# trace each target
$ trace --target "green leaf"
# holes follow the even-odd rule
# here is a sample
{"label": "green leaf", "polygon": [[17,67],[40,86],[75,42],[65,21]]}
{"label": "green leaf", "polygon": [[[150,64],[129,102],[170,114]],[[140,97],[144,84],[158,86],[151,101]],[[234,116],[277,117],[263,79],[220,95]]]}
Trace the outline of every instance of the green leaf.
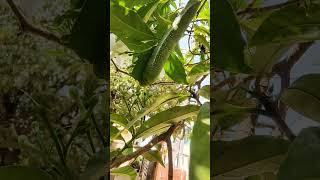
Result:
{"label": "green leaf", "polygon": [[121,175],[130,176],[131,180],[136,180],[137,173],[135,169],[133,167],[129,166],[125,166],[123,167],[112,169],[110,171],[111,175]]}
{"label": "green leaf", "polygon": [[214,42],[212,46],[213,50],[210,51],[214,52],[213,54],[213,65],[221,69],[228,71],[237,73],[240,72],[247,73],[251,69],[245,64],[244,55],[244,51],[245,43],[242,36],[238,22],[230,4],[225,0],[214,0],[213,3],[213,10],[215,14],[213,17],[214,26],[213,32]]}
{"label": "green leaf", "polygon": [[3,166],[1,167],[0,168],[0,179],[7,180],[20,180],[28,178],[28,179],[37,180],[53,180],[53,178],[48,174],[44,171],[40,169],[36,168],[19,166]]}
{"label": "green leaf", "polygon": [[230,141],[213,141],[211,145],[212,167],[213,171],[212,171],[213,180],[218,180],[223,177],[227,178],[230,177],[237,177],[241,178],[255,175],[260,174],[264,172],[273,172],[277,170],[285,155],[288,149],[289,141],[269,136],[251,136],[240,140]]}
{"label": "green leaf", "polygon": [[193,129],[191,138],[190,157],[190,175],[189,179],[198,180],[209,180],[210,178],[210,103],[206,103],[202,105]]}
{"label": "green leaf", "polygon": [[143,137],[147,137],[156,133],[160,133],[165,131],[170,128],[171,125],[173,124],[192,117],[196,116],[199,110],[199,106],[193,105],[187,105],[185,106],[177,106],[161,112],[153,116],[144,123],[142,125],[135,136],[137,138]]}
{"label": "green leaf", "polygon": [[187,77],[189,84],[193,84],[201,77],[205,75],[209,74],[210,66],[210,61],[202,61],[196,65],[192,68],[188,74],[188,77]]}
{"label": "green leaf", "polygon": [[126,126],[128,122],[127,118],[122,115],[116,114],[112,114],[114,113],[110,114],[110,121],[118,124],[124,127]]}
{"label": "green leaf", "polygon": [[150,18],[153,14],[154,12],[157,8],[160,2],[159,0],[157,1],[154,3],[153,3],[151,7],[150,6],[146,14],[145,15],[144,17],[143,15],[143,20],[146,24]]}
{"label": "green leaf", "polygon": [[93,64],[94,71],[98,77],[105,79],[107,78],[107,49],[110,49],[107,46],[107,30],[106,26],[107,18],[107,4],[105,0],[98,1],[85,1],[85,3],[78,18],[75,23],[72,29],[70,38],[67,45],[71,48],[82,58],[86,59]]}
{"label": "green leaf", "polygon": [[204,26],[202,26],[194,25],[195,33],[206,35],[210,36],[210,33],[208,29]]}
{"label": "green leaf", "polygon": [[140,52],[153,46],[155,42],[155,37],[153,33],[147,25],[139,15],[134,11],[121,6],[111,2],[110,13],[110,31],[116,35],[123,43],[125,43],[128,48],[136,52]]}
{"label": "green leaf", "polygon": [[147,159],[149,161],[157,162],[161,164],[164,168],[165,167],[162,157],[161,152],[158,150],[149,150],[149,151],[143,154],[143,157]]}
{"label": "green leaf", "polygon": [[206,38],[205,36],[198,34],[197,35],[196,33],[195,38],[198,42],[202,44],[208,49],[210,49],[210,47],[209,43]]}
{"label": "green leaf", "polygon": [[179,58],[173,53],[171,53],[167,62],[165,63],[164,68],[165,71],[168,76],[173,80],[178,83],[185,84],[187,84],[186,75],[186,73],[183,65]]}
{"label": "green leaf", "polygon": [[320,74],[309,74],[301,77],[292,83],[292,84],[289,88],[285,90],[281,96],[281,101],[282,101],[295,111],[300,113],[305,116],[314,120],[320,122],[320,110],[319,112],[320,104]]}
{"label": "green leaf", "polygon": [[144,69],[148,62],[148,61],[154,50],[154,48],[152,48],[144,52],[138,54],[137,57],[137,61],[136,61],[133,69],[131,73],[132,77],[136,79],[136,80],[140,82],[142,81]]}
{"label": "green leaf", "polygon": [[320,40],[320,16],[319,5],[313,4],[312,3],[308,10],[295,4],[278,10],[271,14],[263,23],[258,29],[251,41],[249,45],[256,45],[274,43],[293,43]]}
{"label": "green leaf", "polygon": [[[171,93],[167,93],[169,94],[165,94],[154,100],[152,104],[149,106],[143,111],[137,115],[134,119],[127,123],[127,124],[124,129],[128,129],[132,127],[135,123],[146,115],[147,115],[151,112],[155,110],[161,105],[166,102],[176,99],[188,96],[184,94]],[[116,138],[120,135],[121,131],[114,137]]]}
{"label": "green leaf", "polygon": [[210,85],[205,85],[207,86],[203,86],[199,91],[199,95],[209,100],[210,100]]}
{"label": "green leaf", "polygon": [[215,91],[211,93],[211,98],[213,98],[213,103],[214,105],[212,111],[213,115],[213,119],[218,123],[219,127],[223,130],[227,129],[239,123],[248,118],[252,109],[256,107],[256,101],[248,98],[246,92],[242,90],[236,89],[232,90],[226,91],[225,90]]}
{"label": "green leaf", "polygon": [[91,157],[88,162],[85,170],[81,175],[81,180],[95,180],[99,179],[99,178],[107,175],[107,171],[108,163],[107,165],[108,157],[107,152],[103,150],[99,152],[98,152]]}
{"label": "green leaf", "polygon": [[214,115],[213,119],[218,123],[219,127],[223,130],[228,129],[233,126],[243,121],[249,117],[250,113],[250,109],[253,109],[246,106],[241,106],[235,105],[228,103],[222,103],[218,104],[217,102],[213,111]]}
{"label": "green leaf", "polygon": [[[110,137],[111,139],[115,139],[115,137],[117,134],[118,132],[119,134],[119,130],[115,127],[111,125],[109,129],[110,133]],[[118,137],[117,139],[119,140],[123,140],[122,137]]]}
{"label": "green leaf", "polygon": [[140,6],[142,5],[151,3],[155,1],[156,0],[125,0],[126,4],[127,7],[131,8],[135,6]]}
{"label": "green leaf", "polygon": [[208,20],[209,27],[210,25],[210,12],[209,1],[203,1],[205,2],[204,6],[202,3],[202,8],[198,16],[199,19],[203,19]]}
{"label": "green leaf", "polygon": [[291,45],[292,44],[266,44],[268,45],[264,45],[258,46],[248,49],[247,54],[247,63],[255,72],[259,74],[262,73],[269,73],[272,69],[273,65],[280,60],[286,52],[290,49]]}
{"label": "green leaf", "polygon": [[248,7],[248,3],[247,0],[228,0],[235,12],[240,11],[238,10],[242,10]]}
{"label": "green leaf", "polygon": [[320,127],[311,127],[310,128],[306,128],[302,130],[290,146],[287,158],[281,165],[278,175],[278,180],[289,180],[287,179],[294,180],[313,180],[320,179],[320,173],[319,169],[320,167],[320,160],[319,156],[320,150]]}

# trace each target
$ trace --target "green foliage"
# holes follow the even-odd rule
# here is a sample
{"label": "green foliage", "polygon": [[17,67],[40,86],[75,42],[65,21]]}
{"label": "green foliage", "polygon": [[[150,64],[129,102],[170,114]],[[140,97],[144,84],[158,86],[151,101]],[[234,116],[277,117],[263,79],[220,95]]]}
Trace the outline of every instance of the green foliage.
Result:
{"label": "green foliage", "polygon": [[128,176],[132,179],[130,180],[135,180],[137,175],[137,173],[135,169],[130,166],[126,166],[118,168],[114,169],[111,169],[110,173],[112,174],[110,175],[123,175]]}
{"label": "green foliage", "polygon": [[107,161],[108,161],[107,151],[106,150],[102,150],[102,151],[95,153],[89,160],[86,166],[86,168],[84,172],[81,176],[80,179],[83,180],[96,180],[102,177],[106,174],[106,170],[108,167]]}
{"label": "green foliage", "polygon": [[292,45],[290,44],[265,44],[267,45],[256,46],[252,48],[247,49],[246,54],[246,63],[258,74],[262,74],[271,72],[272,68],[273,67],[275,63],[279,61],[279,59],[283,57],[284,53],[286,53]]}
{"label": "green foliage", "polygon": [[141,126],[137,132],[136,137],[137,138],[143,137],[146,136],[146,137],[164,132],[168,129],[169,129],[172,124],[175,124],[183,120],[196,116],[199,110],[199,107],[194,105],[189,105],[185,106],[177,106],[161,112],[153,116],[149,119]]}
{"label": "green foliage", "polygon": [[0,167],[0,178],[2,179],[19,180],[24,179],[27,177],[34,180],[42,180],[44,179],[53,180],[47,173],[42,170],[35,168],[30,167],[12,166],[7,166],[3,167]]}
{"label": "green foliage", "polygon": [[213,171],[211,171],[211,175],[214,179],[218,179],[222,176],[227,177],[247,177],[252,175],[261,174],[264,172],[273,172],[279,167],[284,155],[288,151],[289,142],[283,139],[265,136],[252,136],[240,140],[230,141],[211,141],[211,147],[212,165]]}
{"label": "green foliage", "polygon": [[[111,154],[110,163],[116,162],[119,156],[128,156],[140,151],[138,147],[149,139],[160,137],[173,125],[179,125],[170,138],[174,140],[188,140],[191,125],[198,115],[201,103],[198,96],[202,81],[206,81],[210,70],[209,39],[209,26],[210,14],[209,3],[205,1],[191,0],[186,4],[173,0],[167,0],[141,1],[122,1],[111,1],[111,17],[116,17],[111,22],[111,33],[116,35],[115,45],[111,47],[111,59],[115,66],[111,67],[111,126]],[[131,167],[138,169],[145,161],[153,161],[167,167],[167,162],[162,157],[164,153],[170,153],[164,148],[153,148],[162,145],[158,143],[147,149],[146,153],[136,155],[129,163]],[[190,41],[186,44],[180,43],[190,36]],[[188,44],[189,51],[185,51]]]}
{"label": "green foliage", "polygon": [[[213,66],[210,68],[211,86],[210,96],[212,101],[211,116],[213,126],[211,130],[213,141],[211,145],[212,167],[213,171],[211,175],[214,180],[225,180],[229,179],[246,180],[255,179],[259,180],[292,179],[319,179],[318,166],[315,154],[319,154],[317,128],[311,128],[304,130],[294,139],[293,125],[289,123],[296,120],[288,109],[289,108],[319,123],[319,74],[309,74],[308,69],[299,67],[302,59],[313,56],[312,54],[304,55],[310,47],[317,47],[319,38],[319,1],[290,1],[273,5],[269,5],[260,0],[251,1],[233,0],[215,0],[213,4],[213,28],[214,44],[210,46],[214,56]],[[285,139],[293,141],[287,154],[289,143]],[[301,124],[307,124],[302,117]],[[302,69],[306,72],[296,72]],[[262,134],[268,136],[256,136]]]}
{"label": "green foliage", "polygon": [[[47,28],[43,33],[54,31],[60,39],[61,45],[53,43],[42,34],[35,34],[23,33],[17,37],[20,32],[16,18],[8,6],[0,7],[1,24],[5,24],[10,30],[7,34],[8,38],[1,48],[1,54],[7,54],[0,57],[1,65],[0,71],[2,79],[0,85],[0,124],[1,128],[10,126],[13,135],[5,139],[16,143],[12,150],[13,143],[4,143],[3,151],[16,152],[1,165],[9,165],[10,169],[0,172],[1,179],[9,179],[15,175],[20,179],[30,178],[35,179],[80,179],[89,160],[96,151],[106,147],[106,104],[108,97],[105,92],[105,76],[99,80],[96,75],[100,72],[91,70],[94,63],[103,69],[102,73],[106,73],[106,35],[105,23],[106,18],[104,5],[106,1],[99,1],[100,5],[87,1],[79,1],[65,2],[58,1],[56,2],[47,2],[43,7],[39,7],[39,14],[32,16],[35,27]],[[89,170],[96,176],[102,177],[106,174],[96,168]],[[8,173],[10,173],[10,177],[3,177]],[[70,49],[74,50],[78,55],[74,54]],[[83,60],[91,62],[85,64]],[[95,17],[102,12],[99,18]],[[41,17],[42,13],[48,16]],[[0,154],[2,159],[5,154]],[[11,98],[5,101],[6,97]],[[66,13],[61,15],[61,11]],[[95,8],[96,4],[100,7]]]}
{"label": "green foliage", "polygon": [[289,106],[294,110],[302,114],[307,117],[319,122],[320,120],[320,116],[318,108],[320,106],[319,102],[320,94],[319,95],[320,89],[318,83],[320,79],[320,74],[309,74],[301,77],[292,83],[292,84],[289,88],[285,90],[281,96],[281,100]]}
{"label": "green foliage", "polygon": [[123,42],[127,45],[129,49],[137,52],[141,52],[145,50],[154,45],[155,37],[153,33],[145,23],[141,17],[134,11],[119,5],[115,3],[111,2],[110,13],[110,31],[116,35]]}
{"label": "green foliage", "polygon": [[278,180],[290,179],[294,180],[309,179],[319,179],[320,177],[319,166],[320,168],[320,162],[317,155],[319,154],[320,148],[320,131],[319,127],[309,127],[311,128],[306,128],[301,131],[297,137],[290,146],[287,158],[283,162],[279,170],[278,176]]}
{"label": "green foliage", "polygon": [[167,61],[164,65],[164,69],[167,75],[173,80],[178,83],[184,84],[188,84],[187,82],[185,68],[184,69],[183,64],[181,61],[178,56],[173,53],[172,52]]}
{"label": "green foliage", "polygon": [[189,24],[194,17],[200,5],[200,1],[196,0],[190,0],[183,11],[181,13],[176,20],[177,24],[173,24],[171,29],[164,35],[157,46],[153,51],[152,55],[149,58],[145,67],[144,71],[139,73],[143,73],[141,85],[149,85],[154,82],[159,75],[166,61],[169,56],[171,51],[173,50],[180,39],[187,28]]}
{"label": "green foliage", "polygon": [[215,13],[213,19],[214,24],[213,35],[215,38],[215,42],[213,46],[214,54],[213,58],[214,58],[213,64],[217,67],[231,72],[241,72],[245,73],[249,72],[250,68],[245,64],[244,56],[244,52],[245,42],[242,36],[240,29],[239,24],[231,6],[228,1],[216,0],[218,1],[213,1],[213,10]]}
{"label": "green foliage", "polygon": [[80,57],[86,59],[91,63],[92,63],[95,71],[98,76],[103,79],[106,79],[107,74],[107,66],[106,55],[107,57],[106,49],[108,49],[107,44],[106,35],[107,37],[106,25],[107,17],[106,0],[101,0],[96,2],[92,1],[85,1],[80,13],[72,29],[70,37],[68,44]]}
{"label": "green foliage", "polygon": [[209,180],[210,178],[210,123],[210,107],[209,103],[204,103],[201,108],[194,126],[191,137],[191,145],[190,152],[191,150],[190,159],[190,179],[199,180]]}
{"label": "green foliage", "polygon": [[162,155],[160,151],[158,150],[149,150],[148,152],[143,154],[143,157],[152,162],[156,162],[160,163],[163,167],[165,167],[162,157]]}
{"label": "green foliage", "polygon": [[252,39],[250,43],[251,46],[256,45],[274,43],[291,43],[311,41],[319,39],[319,18],[318,18],[320,14],[318,10],[320,6],[316,4],[312,4],[307,10],[302,7],[296,5],[292,5],[281,9],[273,13],[264,21],[255,34]]}

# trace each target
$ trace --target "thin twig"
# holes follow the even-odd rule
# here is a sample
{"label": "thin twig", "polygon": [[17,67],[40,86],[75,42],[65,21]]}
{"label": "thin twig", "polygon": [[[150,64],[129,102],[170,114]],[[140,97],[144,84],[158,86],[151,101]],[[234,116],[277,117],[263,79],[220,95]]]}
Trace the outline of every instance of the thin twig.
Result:
{"label": "thin twig", "polygon": [[243,89],[245,90],[254,97],[258,99],[263,106],[265,107],[265,111],[271,114],[271,116],[274,121],[280,129],[286,136],[290,141],[293,141],[295,138],[295,136],[282,117],[280,113],[276,102],[274,102],[267,96],[263,94],[259,94],[256,92],[251,91],[244,88]]}
{"label": "thin twig", "polygon": [[175,82],[167,81],[158,81],[160,82],[156,82],[150,85],[150,86],[161,85],[176,85],[176,83]]}
{"label": "thin twig", "polygon": [[59,44],[63,44],[60,38],[54,34],[49,32],[47,32],[36,27],[29,23],[25,17],[22,14],[12,0],[6,0],[13,12],[18,19],[20,24],[20,27],[22,31],[26,31],[36,35],[40,36],[49,40],[55,42]]}
{"label": "thin twig", "polygon": [[110,59],[113,64],[115,67],[117,72],[120,72],[129,76],[131,76],[129,73],[124,71],[119,68],[113,60],[112,58]]}

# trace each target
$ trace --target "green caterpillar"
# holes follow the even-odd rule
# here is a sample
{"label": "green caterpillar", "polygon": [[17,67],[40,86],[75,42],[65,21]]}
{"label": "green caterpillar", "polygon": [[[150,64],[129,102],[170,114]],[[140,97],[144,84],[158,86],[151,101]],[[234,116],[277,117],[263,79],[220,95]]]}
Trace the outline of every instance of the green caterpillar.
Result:
{"label": "green caterpillar", "polygon": [[175,20],[172,27],[170,29],[164,36],[161,40],[156,48],[154,49],[150,58],[148,61],[143,73],[141,82],[140,83],[144,86],[152,84],[157,78],[162,70],[164,65],[170,54],[170,53],[175,47],[186,30],[189,24],[193,18],[196,14],[201,2],[200,0],[190,0],[179,16]]}

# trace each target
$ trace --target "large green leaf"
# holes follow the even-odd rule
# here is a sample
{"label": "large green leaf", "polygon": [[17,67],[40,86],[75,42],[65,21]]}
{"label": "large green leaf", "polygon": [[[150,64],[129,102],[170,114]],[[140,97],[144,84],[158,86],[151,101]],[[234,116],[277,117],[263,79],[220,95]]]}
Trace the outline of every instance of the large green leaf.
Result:
{"label": "large green leaf", "polygon": [[187,84],[186,73],[183,64],[178,57],[173,53],[171,53],[167,61],[164,66],[164,69],[167,75],[173,80],[178,83],[185,84]]}
{"label": "large green leaf", "polygon": [[288,141],[282,139],[269,136],[251,136],[240,140],[230,141],[215,141],[211,142],[211,152],[213,169],[212,174],[214,180],[218,180],[223,177],[246,177],[263,173],[264,172],[273,172],[277,170],[284,156],[288,149],[289,143]]}
{"label": "large green leaf", "polygon": [[309,74],[301,77],[294,82],[292,84],[289,88],[285,90],[281,96],[281,100],[294,110],[300,113],[305,116],[314,120],[320,122],[320,110],[319,112],[320,104],[320,74]]}
{"label": "large green leaf", "polygon": [[164,168],[165,167],[162,157],[161,152],[158,150],[149,150],[149,151],[143,154],[143,157],[147,159],[149,161],[157,162],[161,164]]}
{"label": "large green leaf", "polygon": [[53,178],[47,174],[47,173],[40,169],[36,168],[29,167],[15,166],[4,166],[0,167],[0,179],[7,180],[20,180],[28,178],[28,179],[37,180],[53,180]]}
{"label": "large green leaf", "polygon": [[[166,102],[176,99],[187,97],[187,95],[185,94],[169,93],[161,96],[154,100],[153,103],[137,115],[134,119],[129,122],[128,123],[125,127],[125,129],[128,129],[132,127],[135,123],[146,115],[147,115],[158,108],[161,105]],[[121,133],[121,130],[115,137],[113,138],[117,138]]]}
{"label": "large green leaf", "polygon": [[306,128],[302,130],[290,146],[287,158],[281,165],[278,175],[278,180],[313,180],[320,179],[320,159],[319,155],[320,151],[320,127],[311,127],[310,128]]}
{"label": "large green leaf", "polygon": [[209,100],[210,98],[210,85],[205,85],[207,86],[204,86],[200,89],[198,93],[199,93],[199,95]]}
{"label": "large green leaf", "polygon": [[[139,129],[135,137],[137,138],[144,137],[155,134],[155,132],[160,133],[165,131],[170,128],[171,125],[178,122],[186,119],[192,117],[196,116],[199,110],[199,106],[193,105],[188,105],[184,106],[177,106],[161,112],[153,116],[144,123]],[[161,132],[158,131],[161,130]]]}
{"label": "large green leaf", "polygon": [[206,103],[202,105],[196,121],[192,132],[190,152],[191,152],[190,157],[190,174],[189,179],[196,180],[209,180],[210,178],[210,103]]}
{"label": "large green leaf", "polygon": [[152,48],[150,49],[145,51],[138,54],[139,55],[133,56],[137,59],[134,65],[134,67],[131,73],[131,76],[136,79],[136,80],[140,82],[142,81],[144,69],[148,62],[148,61],[152,54],[154,50],[154,48]]}
{"label": "large green leaf", "polygon": [[134,11],[126,8],[115,3],[111,2],[110,13],[110,31],[116,35],[123,43],[125,43],[128,48],[137,52],[140,52],[153,46],[155,42],[155,37],[153,33],[147,25],[139,15]]}
{"label": "large green leaf", "polygon": [[158,0],[123,0],[125,1],[125,5],[130,8],[134,7],[135,6],[140,6],[146,4],[148,4],[152,2],[156,1]]}
{"label": "large green leaf", "polygon": [[230,91],[223,90],[211,92],[211,96],[213,99],[213,107],[212,111],[213,115],[213,119],[217,122],[219,127],[223,130],[227,129],[239,123],[248,118],[250,114],[252,109],[256,107],[256,101],[248,98],[246,92],[242,90],[236,89],[232,90],[228,90]]}
{"label": "large green leaf", "polygon": [[133,167],[129,166],[123,166],[125,167],[121,167],[113,169],[110,170],[111,175],[121,175],[130,176],[131,180],[136,180],[137,173],[135,169]]}
{"label": "large green leaf", "polygon": [[81,180],[96,180],[103,176],[105,176],[107,175],[108,159],[107,151],[103,150],[101,150],[101,151],[93,155],[89,160],[86,166],[86,167],[85,171],[81,175]]}
{"label": "large green leaf", "polygon": [[210,66],[210,61],[206,60],[208,61],[203,61],[199,63],[193,67],[192,68],[188,74],[188,77],[187,77],[189,84],[192,84],[196,82],[199,78],[205,75],[209,74]]}
{"label": "large green leaf", "polygon": [[320,6],[315,4],[310,5],[307,10],[294,4],[295,5],[288,6],[277,11],[276,11],[267,18],[259,28],[251,40],[250,45],[255,45],[273,43],[295,43],[300,42],[311,41],[320,39],[320,12],[319,10]]}
{"label": "large green leaf", "polygon": [[287,52],[291,46],[291,44],[266,44],[268,45],[263,45],[254,47],[247,50],[246,52],[247,56],[247,60],[246,61],[249,66],[257,73],[269,73],[272,69],[273,65],[282,58],[282,57],[286,51]]}
{"label": "large green leaf", "polygon": [[117,114],[110,114],[110,121],[118,124],[124,127],[125,127],[128,122],[127,118],[121,115]]}
{"label": "large green leaf", "polygon": [[85,1],[84,5],[79,16],[74,25],[72,29],[70,38],[68,44],[80,57],[86,59],[93,64],[94,70],[98,77],[105,79],[107,78],[107,49],[110,49],[107,46],[107,4],[106,0],[102,0],[98,1]]}
{"label": "large green leaf", "polygon": [[211,52],[213,52],[213,65],[227,71],[234,72],[247,72],[251,69],[245,64],[244,57],[244,51],[245,43],[242,36],[238,22],[231,6],[227,0],[214,0],[213,3],[213,13],[214,11],[213,20],[213,33],[214,41]]}

